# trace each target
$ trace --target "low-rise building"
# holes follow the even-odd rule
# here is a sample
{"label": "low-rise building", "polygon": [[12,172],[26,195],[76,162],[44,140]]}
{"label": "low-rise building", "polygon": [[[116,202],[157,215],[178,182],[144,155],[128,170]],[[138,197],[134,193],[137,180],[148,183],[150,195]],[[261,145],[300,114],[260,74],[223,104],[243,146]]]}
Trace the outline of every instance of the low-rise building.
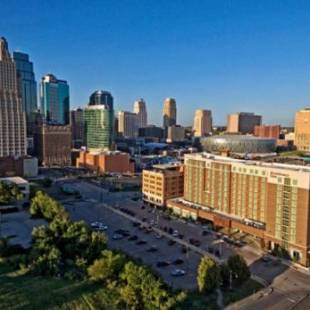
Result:
{"label": "low-rise building", "polygon": [[183,173],[183,166],[179,164],[163,164],[161,165],[154,165],[151,169],[147,169],[143,170],[142,188],[143,196],[144,201],[153,205],[162,207],[166,205],[166,200],[172,198],[182,196],[183,194],[184,183],[183,182],[184,178]]}
{"label": "low-rise building", "polygon": [[254,135],[258,137],[267,138],[271,138],[278,139],[280,134],[281,129],[280,125],[258,125],[254,127]]}
{"label": "low-rise building", "polygon": [[258,161],[239,160],[205,153],[185,155],[184,170],[184,197],[167,200],[167,206],[182,216],[189,216],[193,218],[202,218],[213,222],[215,226],[227,228],[232,232],[241,231],[254,236],[260,240],[262,247],[271,250],[275,250],[279,248],[285,249],[294,261],[306,266],[310,266],[310,214],[309,210],[310,200],[310,168],[304,166],[262,162]]}
{"label": "low-rise building", "polygon": [[135,169],[134,162],[131,161],[129,154],[117,151],[111,152],[113,151],[94,152],[84,151],[80,151],[80,155],[77,159],[76,166],[79,167],[83,167],[99,173],[134,173]]}
{"label": "low-rise building", "polygon": [[174,126],[169,126],[167,129],[167,142],[169,143],[180,142],[184,141],[185,137],[185,128],[181,126],[177,125],[172,125]]}
{"label": "low-rise building", "polygon": [[15,176],[26,177],[34,177],[38,175],[38,159],[35,157],[26,156],[24,157],[17,157],[19,158],[11,157],[4,157],[0,158],[0,177],[11,177]]}

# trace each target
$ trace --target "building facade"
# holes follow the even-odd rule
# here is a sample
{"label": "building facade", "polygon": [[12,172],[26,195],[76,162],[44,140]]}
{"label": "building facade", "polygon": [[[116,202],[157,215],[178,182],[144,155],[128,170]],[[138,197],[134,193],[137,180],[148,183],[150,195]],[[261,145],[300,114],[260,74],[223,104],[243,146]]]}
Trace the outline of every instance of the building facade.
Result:
{"label": "building facade", "polygon": [[210,110],[202,110],[200,109],[195,111],[194,124],[193,126],[194,136],[199,137],[201,137],[209,135],[212,131],[212,114]]}
{"label": "building facade", "polygon": [[227,132],[230,133],[253,134],[255,126],[260,125],[261,125],[262,119],[261,115],[256,115],[253,113],[239,112],[241,113],[233,113],[228,115],[227,122]]}
{"label": "building facade", "polygon": [[258,125],[260,126],[255,126],[254,131],[254,135],[258,137],[262,137],[278,139],[280,134],[281,129],[280,125]]}
{"label": "building facade", "polygon": [[295,116],[295,130],[294,143],[297,148],[297,150],[305,152],[310,152],[310,109],[305,109],[298,111]]}
{"label": "building facade", "polygon": [[83,167],[96,172],[101,173],[134,173],[135,169],[134,163],[130,161],[130,157],[129,154],[116,151],[114,152],[95,152],[81,151],[78,159],[77,160],[77,167]]}
{"label": "building facade", "polygon": [[13,57],[16,67],[17,73],[17,77],[19,92],[22,99],[22,103],[23,109],[26,114],[27,136],[32,136],[34,128],[34,114],[37,110],[37,85],[33,68],[33,63],[29,59],[29,55],[24,53],[18,52],[14,52]]}
{"label": "building facade", "polygon": [[175,126],[171,126],[167,127],[167,137],[166,141],[169,143],[180,142],[184,141],[185,137],[185,128],[181,126],[177,125],[173,125]]}
{"label": "building facade", "polygon": [[71,165],[71,125],[60,125],[44,123],[37,126],[36,128],[34,137],[35,153],[38,158],[40,164],[47,167],[54,166],[58,166],[62,167]]}
{"label": "building facade", "polygon": [[112,95],[106,91],[96,91],[90,96],[90,100],[88,106],[84,110],[85,133],[86,145],[88,149],[95,150],[108,150],[112,149],[113,145],[114,137],[114,120],[113,99]]}
{"label": "building facade", "polygon": [[22,101],[18,87],[16,66],[8,50],[8,44],[5,38],[0,38],[0,157],[15,156],[22,156],[26,155],[26,120],[25,113],[23,110]]}
{"label": "building facade", "polygon": [[147,112],[146,105],[145,101],[141,98],[140,99],[135,101],[134,104],[133,112],[137,115],[138,123],[138,128],[143,128],[147,126]]}
{"label": "building facade", "polygon": [[154,125],[150,125],[144,128],[139,128],[139,137],[150,138],[155,138],[159,140],[163,138],[164,136],[164,131],[162,127],[159,127]]}
{"label": "building facade", "polygon": [[133,138],[138,136],[138,127],[139,129],[138,121],[139,123],[138,115],[134,113],[124,111],[120,111],[118,114],[118,133],[122,136],[128,138]]}
{"label": "building facade", "polygon": [[309,210],[310,198],[310,168],[302,166],[279,164],[240,160],[203,153],[199,154],[185,155],[184,190],[184,198],[168,201],[168,206],[180,214],[186,216],[199,217],[212,221],[214,225],[227,228],[232,231],[239,230],[254,236],[261,240],[261,245],[269,249],[282,248],[286,250],[292,258],[305,266],[309,266],[310,226],[310,214]]}
{"label": "building facade", "polygon": [[84,133],[85,129],[84,116],[84,112],[82,109],[78,108],[78,109],[70,111],[70,123],[72,134],[72,146],[75,148],[80,148],[83,144],[84,146]]}
{"label": "building facade", "polygon": [[41,79],[40,90],[40,99],[41,105],[40,110],[44,117],[47,122],[52,122],[63,125],[69,125],[70,102],[69,91],[69,86],[67,82],[63,80],[58,80],[53,74],[48,74]]}
{"label": "building facade", "polygon": [[153,205],[162,207],[166,205],[166,201],[169,199],[182,196],[183,194],[184,184],[183,165],[161,164],[163,165],[154,165],[151,169],[147,169],[143,170],[142,179],[142,187],[143,199],[144,201]]}

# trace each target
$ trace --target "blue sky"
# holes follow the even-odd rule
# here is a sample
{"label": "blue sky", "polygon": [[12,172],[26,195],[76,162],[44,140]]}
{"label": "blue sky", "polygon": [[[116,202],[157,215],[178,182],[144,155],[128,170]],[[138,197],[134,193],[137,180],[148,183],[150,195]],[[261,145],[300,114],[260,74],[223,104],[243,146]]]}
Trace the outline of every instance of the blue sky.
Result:
{"label": "blue sky", "polygon": [[48,72],[54,73],[58,78],[69,80],[72,107],[85,106],[93,89],[103,89],[111,91],[115,100],[115,109],[131,110],[134,99],[142,97],[146,100],[150,122],[161,123],[161,113],[164,97],[176,97],[179,122],[184,125],[192,124],[194,110],[198,108],[212,109],[215,124],[225,124],[227,113],[239,111],[251,111],[262,114],[264,123],[280,123],[292,126],[295,111],[310,104],[310,1],[306,0],[233,0],[229,1],[213,0],[124,0],[98,1],[70,0],[64,1],[0,0],[0,36],[5,36],[9,42],[10,50],[20,50],[28,53],[34,63],[37,81]]}

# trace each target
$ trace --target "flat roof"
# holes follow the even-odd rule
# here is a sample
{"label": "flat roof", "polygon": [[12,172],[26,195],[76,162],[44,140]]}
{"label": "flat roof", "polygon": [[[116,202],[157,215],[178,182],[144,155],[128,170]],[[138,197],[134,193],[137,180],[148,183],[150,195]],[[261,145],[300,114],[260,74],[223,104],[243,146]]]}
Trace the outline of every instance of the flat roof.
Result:
{"label": "flat roof", "polygon": [[173,164],[167,163],[169,164],[156,164],[152,166],[153,168],[163,170],[170,170],[168,169],[176,168],[181,166],[181,163],[177,163]]}
{"label": "flat roof", "polygon": [[0,181],[5,181],[17,184],[28,184],[28,181],[20,177],[3,177],[5,178],[0,178]]}
{"label": "flat roof", "polygon": [[230,163],[228,162],[234,163],[238,163],[246,165],[254,165],[254,166],[270,168],[283,169],[294,171],[299,171],[310,172],[310,167],[299,165],[292,164],[272,163],[265,162],[261,161],[249,160],[237,159],[229,157],[221,156],[208,153],[197,153],[193,154],[185,154],[184,156],[185,158],[202,159],[202,160],[207,159],[213,160],[219,162]]}

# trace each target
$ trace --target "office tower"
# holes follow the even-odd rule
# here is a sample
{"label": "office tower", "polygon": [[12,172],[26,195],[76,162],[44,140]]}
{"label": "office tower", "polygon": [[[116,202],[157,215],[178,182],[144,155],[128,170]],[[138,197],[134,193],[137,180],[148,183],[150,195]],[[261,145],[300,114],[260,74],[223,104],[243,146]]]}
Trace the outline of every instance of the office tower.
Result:
{"label": "office tower", "polygon": [[166,205],[167,199],[183,196],[184,184],[183,166],[174,164],[163,164],[161,165],[153,165],[152,169],[144,169],[142,175],[142,186],[143,200],[148,203],[152,205],[159,206],[161,207]]}
{"label": "office tower", "polygon": [[268,249],[284,248],[294,260],[309,267],[310,261],[310,255],[308,250],[310,245],[310,216],[309,212],[310,196],[310,168],[303,166],[242,160],[202,153],[184,156],[185,169],[184,174],[184,198],[169,200],[166,205],[176,211],[179,215],[205,219],[213,222],[215,226],[228,228],[232,234],[237,230],[252,235],[261,241],[261,245]]}
{"label": "office tower", "polygon": [[26,155],[26,118],[22,106],[22,100],[19,94],[18,88],[16,67],[8,49],[8,44],[5,38],[0,38],[0,157],[15,156],[21,156]]}
{"label": "office tower", "polygon": [[164,136],[164,131],[162,127],[160,127],[153,125],[148,125],[148,126],[143,128],[139,128],[139,132],[138,136],[140,137],[149,138],[154,138],[159,140],[163,138]]}
{"label": "office tower", "polygon": [[233,113],[228,115],[227,132],[230,133],[237,133],[246,134],[248,133],[253,134],[254,132],[254,127],[257,125],[261,125],[262,119],[261,115],[256,115],[253,113],[239,112],[241,113]]}
{"label": "office tower", "polygon": [[29,55],[24,53],[18,52],[14,52],[13,57],[15,64],[17,72],[17,77],[19,93],[22,99],[22,103],[23,109],[26,114],[27,136],[32,136],[34,128],[34,114],[37,110],[37,84],[35,78],[33,67],[33,63],[29,59]]}
{"label": "office tower", "polygon": [[70,111],[70,122],[72,134],[72,146],[75,148],[80,148],[84,143],[84,132],[85,128],[84,117],[84,111],[80,108],[78,108],[78,109]]}
{"label": "office tower", "polygon": [[167,137],[166,141],[169,143],[180,142],[184,141],[185,137],[185,128],[181,126],[177,125],[175,125],[167,127]]}
{"label": "office tower", "polygon": [[176,103],[175,99],[171,98],[167,98],[164,102],[163,115],[163,127],[165,128],[176,125]]}
{"label": "office tower", "polygon": [[114,120],[113,99],[112,95],[106,91],[95,91],[90,97],[89,104],[84,110],[85,132],[86,144],[88,149],[103,150],[112,148],[113,141],[114,137],[113,133],[114,131]]}
{"label": "office tower", "polygon": [[310,152],[310,109],[307,108],[296,112],[295,119],[295,141],[294,143],[298,150],[306,152]]}
{"label": "office tower", "polygon": [[147,126],[147,115],[146,104],[145,102],[142,98],[134,102],[134,107],[133,111],[136,115],[137,113],[138,123],[138,128],[143,128]]}
{"label": "office tower", "polygon": [[137,137],[138,133],[138,115],[134,113],[124,111],[120,111],[118,114],[118,133],[122,136],[128,138],[132,138]]}
{"label": "office tower", "polygon": [[45,122],[36,126],[34,136],[34,141],[35,153],[41,165],[49,167],[52,166],[58,166],[62,167],[71,165],[71,125],[58,125],[54,123],[47,123]]}
{"label": "office tower", "polygon": [[41,112],[48,123],[53,122],[59,124],[65,125],[69,124],[69,110],[70,106],[69,93],[69,86],[67,81],[62,80],[58,80],[53,74],[48,74],[41,79],[40,90]]}
{"label": "office tower", "polygon": [[211,133],[212,131],[212,115],[210,110],[204,110],[200,109],[195,111],[194,124],[193,128],[194,132],[194,136],[198,137],[202,137],[207,135]]}
{"label": "office tower", "polygon": [[269,138],[279,139],[280,132],[281,128],[280,125],[259,125],[254,127],[254,135],[258,137],[262,137]]}

